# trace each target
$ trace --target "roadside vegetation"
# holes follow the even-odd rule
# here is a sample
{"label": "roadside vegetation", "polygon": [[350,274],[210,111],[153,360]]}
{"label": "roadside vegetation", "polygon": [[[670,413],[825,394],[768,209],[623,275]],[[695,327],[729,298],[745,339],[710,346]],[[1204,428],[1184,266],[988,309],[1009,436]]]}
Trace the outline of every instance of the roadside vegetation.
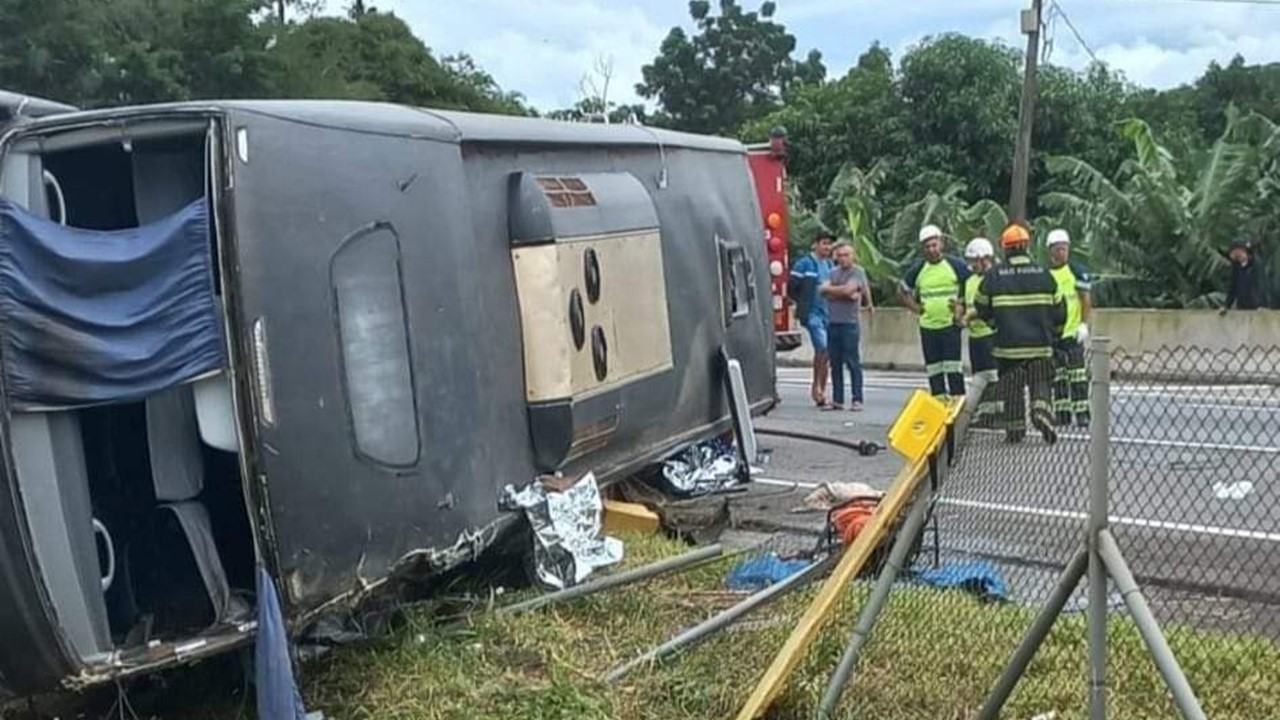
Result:
{"label": "roadside vegetation", "polygon": [[[481,606],[442,625],[430,609],[411,612],[397,631],[369,643],[341,648],[320,662],[303,667],[306,706],[336,720],[459,720],[468,719],[656,720],[732,718],[814,595],[815,586],[764,609],[686,653],[652,668],[640,668],[614,687],[597,680],[609,669],[741,599],[723,588],[732,559],[516,617],[498,615]],[[846,693],[839,717],[866,720],[926,720],[972,718],[1034,615],[1035,607],[986,604],[969,595],[902,586],[895,591],[851,688]],[[1169,640],[1214,720],[1261,720],[1280,716],[1280,644],[1268,640],[1174,629]],[[1061,620],[1012,698],[1005,717],[1085,720],[1087,664],[1085,618],[1077,613]],[[1113,716],[1134,720],[1176,717],[1176,712],[1134,627],[1118,613],[1113,619],[1109,638]],[[773,719],[810,720],[867,591],[860,582],[843,599],[835,616],[774,707]],[[207,698],[195,714],[188,693],[182,708],[155,716],[223,720],[252,717],[252,696],[246,706],[224,692]],[[684,544],[657,537],[625,537],[629,567],[686,552]]]}

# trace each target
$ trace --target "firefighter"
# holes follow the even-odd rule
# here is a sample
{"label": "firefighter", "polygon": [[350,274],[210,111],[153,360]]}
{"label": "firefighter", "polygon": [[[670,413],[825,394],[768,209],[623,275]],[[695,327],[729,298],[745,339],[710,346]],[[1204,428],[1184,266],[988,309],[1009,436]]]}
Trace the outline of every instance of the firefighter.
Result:
{"label": "firefighter", "polygon": [[1026,406],[1024,390],[1029,389],[1032,424],[1050,445],[1057,441],[1052,404],[1053,351],[1066,320],[1066,306],[1049,271],[1034,263],[1029,254],[1031,237],[1028,229],[1020,224],[1009,225],[1000,237],[1007,261],[986,271],[975,295],[974,303],[978,317],[995,325],[996,333],[993,353],[997,362],[999,392],[1003,405],[1006,441],[1017,444],[1026,438]]}
{"label": "firefighter", "polygon": [[1092,308],[1090,275],[1080,264],[1070,260],[1070,236],[1065,229],[1055,229],[1049,233],[1046,243],[1050,259],[1050,270],[1066,303],[1067,316],[1062,335],[1055,350],[1054,405],[1057,425],[1068,426],[1074,417],[1078,427],[1085,428],[1089,427],[1089,381],[1085,358],[1085,351],[1089,336],[1088,322]]}
{"label": "firefighter", "polygon": [[997,387],[998,375],[996,361],[993,352],[996,331],[992,325],[977,317],[974,309],[974,301],[983,276],[995,265],[994,248],[989,240],[979,237],[970,241],[965,248],[965,257],[973,274],[966,280],[964,293],[965,305],[969,309],[964,320],[969,332],[968,342],[970,362],[974,376],[983,378],[986,382],[977,407],[975,427],[993,427],[1000,414]]}
{"label": "firefighter", "polygon": [[961,356],[962,342],[960,322],[964,315],[963,287],[970,274],[968,267],[958,258],[944,255],[944,235],[936,225],[925,225],[918,235],[924,258],[915,263],[904,276],[899,290],[902,304],[918,315],[922,349],[932,395],[943,401],[964,396],[965,386]]}

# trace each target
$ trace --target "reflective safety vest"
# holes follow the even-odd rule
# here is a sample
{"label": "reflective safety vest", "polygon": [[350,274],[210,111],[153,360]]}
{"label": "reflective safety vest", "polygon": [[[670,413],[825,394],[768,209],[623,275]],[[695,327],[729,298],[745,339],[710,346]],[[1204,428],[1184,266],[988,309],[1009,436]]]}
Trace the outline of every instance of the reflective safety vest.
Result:
{"label": "reflective safety vest", "polygon": [[1062,338],[1074,338],[1078,329],[1082,322],[1082,308],[1080,293],[1091,291],[1091,277],[1079,264],[1069,262],[1059,267],[1049,270],[1056,281],[1059,293],[1064,297],[1066,304],[1067,318],[1063,330]]}
{"label": "reflective safety vest", "polygon": [[963,300],[963,286],[971,273],[963,261],[953,257],[945,256],[937,262],[918,261],[909,269],[902,282],[902,288],[916,297],[921,305],[920,328],[935,330],[951,327],[955,323],[951,300]]}
{"label": "reflective safety vest", "polygon": [[1061,335],[1066,319],[1065,301],[1059,293],[1055,279],[1048,271],[1023,254],[1010,257],[1007,263],[993,268],[985,273],[975,296],[974,304],[979,316],[995,325],[996,333],[993,354],[997,359],[1024,360],[1052,357],[1054,345]]}
{"label": "reflective safety vest", "polygon": [[[989,337],[995,334],[995,328],[990,324],[978,317],[969,323],[970,338],[979,339]],[[975,274],[967,279],[965,285],[965,297],[966,307],[973,308],[978,289],[984,276]]]}

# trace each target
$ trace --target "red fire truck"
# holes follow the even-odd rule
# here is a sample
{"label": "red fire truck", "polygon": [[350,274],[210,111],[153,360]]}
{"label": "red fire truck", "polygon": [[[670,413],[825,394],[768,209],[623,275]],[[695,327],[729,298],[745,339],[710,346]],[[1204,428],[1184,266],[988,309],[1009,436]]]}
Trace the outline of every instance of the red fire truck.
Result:
{"label": "red fire truck", "polygon": [[786,193],[786,146],[784,133],[780,130],[773,130],[768,143],[748,146],[748,163],[753,176],[763,220],[764,236],[770,272],[773,319],[777,350],[782,351],[794,350],[800,343],[800,332],[792,321],[791,304],[786,294],[789,269],[788,246],[788,217]]}

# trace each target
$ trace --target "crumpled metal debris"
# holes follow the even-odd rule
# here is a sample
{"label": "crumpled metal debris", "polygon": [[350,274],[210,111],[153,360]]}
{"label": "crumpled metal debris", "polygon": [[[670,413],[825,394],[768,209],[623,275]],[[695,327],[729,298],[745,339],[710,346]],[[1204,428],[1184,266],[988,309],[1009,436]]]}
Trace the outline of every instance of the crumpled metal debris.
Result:
{"label": "crumpled metal debris", "polygon": [[678,496],[696,496],[710,493],[736,483],[739,471],[739,459],[735,447],[730,443],[717,439],[688,447],[664,463],[662,475],[671,493]]}
{"label": "crumpled metal debris", "polygon": [[544,482],[535,482],[518,491],[509,485],[504,489],[503,504],[509,509],[523,509],[533,529],[535,538],[534,556],[536,573],[540,582],[550,587],[560,589],[581,583],[597,568],[621,562],[624,552],[622,541],[611,537],[601,537],[603,505],[594,474],[588,473],[564,490],[549,489]]}

